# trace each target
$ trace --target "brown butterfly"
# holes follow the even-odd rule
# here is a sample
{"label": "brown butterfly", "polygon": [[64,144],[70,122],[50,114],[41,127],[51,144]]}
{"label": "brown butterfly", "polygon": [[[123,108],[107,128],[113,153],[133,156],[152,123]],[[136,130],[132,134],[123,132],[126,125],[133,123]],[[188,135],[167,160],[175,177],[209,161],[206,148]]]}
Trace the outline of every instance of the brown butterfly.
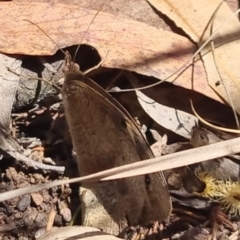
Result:
{"label": "brown butterfly", "polygon": [[[78,158],[78,163],[80,175],[83,176],[104,170],[154,157],[152,151],[135,122],[124,108],[102,88],[82,73],[77,65],[71,61],[71,56],[67,52],[65,61],[66,67],[65,76],[65,80],[62,91],[66,117],[72,139]],[[95,227],[112,234],[117,235],[127,226],[139,224],[145,224],[157,220],[161,221],[168,218],[171,210],[171,203],[167,185],[163,173],[159,172],[154,174],[104,182],[92,183],[83,183],[80,189],[80,193],[82,208],[82,219],[83,225]]]}

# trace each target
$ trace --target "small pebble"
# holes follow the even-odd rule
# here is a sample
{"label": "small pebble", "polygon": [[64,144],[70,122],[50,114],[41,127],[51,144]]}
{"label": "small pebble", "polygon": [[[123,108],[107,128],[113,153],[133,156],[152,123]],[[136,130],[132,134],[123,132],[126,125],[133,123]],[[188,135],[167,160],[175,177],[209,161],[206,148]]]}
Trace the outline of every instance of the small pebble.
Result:
{"label": "small pebble", "polygon": [[31,199],[30,195],[24,195],[19,201],[17,204],[17,206],[16,206],[19,211],[23,212],[29,207],[31,203]]}
{"label": "small pebble", "polygon": [[29,218],[30,219],[34,222],[37,216],[38,212],[38,210],[37,209],[33,207],[32,209],[31,207],[27,213]]}
{"label": "small pebble", "polygon": [[5,236],[4,235],[3,240],[16,240],[16,238],[12,236]]}
{"label": "small pebble", "polygon": [[20,212],[17,212],[15,215],[16,220],[17,219],[21,219],[23,216],[24,215]]}
{"label": "small pebble", "polygon": [[6,191],[10,191],[14,189],[15,187],[13,182],[12,181],[8,183],[7,182]]}
{"label": "small pebble", "polygon": [[41,207],[42,211],[47,212],[49,212],[51,209],[52,208],[50,204],[42,203],[40,207]]}
{"label": "small pebble", "polygon": [[29,240],[28,237],[22,236],[21,236],[17,239],[20,240]]}
{"label": "small pebble", "polygon": [[174,189],[178,189],[182,186],[182,182],[181,177],[179,174],[173,173],[168,177],[167,181],[168,185]]}
{"label": "small pebble", "polygon": [[36,219],[35,218],[35,223],[37,228],[42,228],[46,227],[48,218],[48,215],[45,213],[38,213]]}
{"label": "small pebble", "polygon": [[36,183],[36,182],[35,178],[31,177],[30,180],[31,185],[32,184]]}
{"label": "small pebble", "polygon": [[63,217],[61,215],[57,214],[54,219],[54,226],[58,226],[59,227],[63,225]]}
{"label": "small pebble", "polygon": [[37,239],[41,237],[46,231],[46,229],[44,228],[42,228],[37,231],[36,232],[34,236],[35,236],[35,239]]}
{"label": "small pebble", "polygon": [[31,217],[26,214],[25,214],[23,218],[24,224],[25,227],[29,227],[33,225],[33,221],[32,221]]}
{"label": "small pebble", "polygon": [[43,200],[43,198],[41,194],[37,193],[33,193],[31,194],[32,200],[36,206],[40,206],[38,205],[42,204]]}
{"label": "small pebble", "polygon": [[43,201],[46,203],[51,203],[49,202],[53,199],[52,198],[48,193],[44,193],[43,196]]}
{"label": "small pebble", "polygon": [[61,209],[60,212],[60,213],[65,221],[68,222],[70,222],[72,218],[71,212],[69,208],[65,207]]}

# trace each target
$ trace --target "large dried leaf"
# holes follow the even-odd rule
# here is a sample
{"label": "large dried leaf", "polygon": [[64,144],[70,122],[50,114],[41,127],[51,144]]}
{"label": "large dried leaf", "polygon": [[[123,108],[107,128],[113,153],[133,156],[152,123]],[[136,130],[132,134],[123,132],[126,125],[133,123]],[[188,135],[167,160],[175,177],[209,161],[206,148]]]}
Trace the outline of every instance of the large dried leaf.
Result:
{"label": "large dried leaf", "polygon": [[[100,11],[87,33],[83,42],[93,46],[98,50],[101,57],[105,59],[103,66],[131,70],[149,76],[153,76],[159,79],[163,79],[167,77],[183,65],[190,57],[194,51],[194,45],[187,39],[164,29],[158,29],[144,23],[120,17]],[[17,53],[31,55],[47,55],[52,54],[57,50],[57,46],[35,26],[23,20],[28,19],[36,23],[52,38],[62,47],[80,43],[84,34],[96,13],[96,11],[69,4],[57,4],[33,2],[29,3],[6,2],[0,6],[0,13],[2,17],[0,22],[3,27],[0,38],[0,51],[8,53]],[[197,62],[193,71],[189,68],[182,74],[178,78],[177,84],[186,88],[192,88],[191,83],[192,73],[194,72],[194,89],[220,101],[216,94],[201,80],[206,78],[204,69],[201,62]],[[169,79],[169,81],[173,80],[174,78]]]}
{"label": "large dried leaf", "polygon": [[[174,21],[176,25],[180,27],[197,43],[201,45],[201,41],[207,39],[210,35],[210,30],[208,29],[202,40],[201,37],[207,25],[220,2],[219,0],[213,0],[210,5],[208,0],[197,1],[191,0],[176,1],[172,0],[163,1],[159,0],[148,0],[151,4]],[[215,49],[215,55],[217,66],[218,66],[222,77],[232,99],[236,107],[237,112],[240,113],[240,102],[238,102],[240,85],[239,66],[240,47],[239,49],[240,40],[232,40],[239,38],[240,25],[237,17],[233,17],[217,34],[214,38],[215,45],[220,46]],[[211,52],[205,55],[203,53],[210,49],[210,45],[202,51],[204,64],[207,72],[209,85],[224,99],[229,103],[229,100],[222,83],[219,84],[220,79]],[[226,3],[223,4],[217,14],[217,16],[214,22],[214,31],[226,20],[232,15],[232,12]],[[204,78],[200,81],[204,84]],[[194,81],[198,81],[195,78]]]}

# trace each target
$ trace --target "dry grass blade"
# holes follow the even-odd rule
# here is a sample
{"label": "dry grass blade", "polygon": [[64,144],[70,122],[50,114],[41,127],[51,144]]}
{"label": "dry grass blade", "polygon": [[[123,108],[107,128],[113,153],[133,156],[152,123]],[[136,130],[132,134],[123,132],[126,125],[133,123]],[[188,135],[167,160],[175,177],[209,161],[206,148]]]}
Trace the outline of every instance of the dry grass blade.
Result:
{"label": "dry grass blade", "polygon": [[143,161],[130,164],[93,174],[83,177],[66,180],[57,181],[40,185],[32,186],[19,189],[0,194],[0,201],[4,201],[15,197],[30,193],[39,191],[56,186],[69,183],[88,181],[101,181],[110,180],[142,175],[179,167],[196,163],[225,156],[230,155],[236,154],[240,152],[240,137],[233,139],[209,145],[172,154]]}
{"label": "dry grass blade", "polygon": [[[236,110],[236,108],[233,102],[231,97],[230,92],[224,81],[224,79],[221,74],[221,72],[218,65],[217,59],[215,55],[215,46],[214,41],[211,41],[211,48],[212,52],[213,60],[215,64],[216,68],[218,74],[224,89],[225,90],[228,101],[233,111],[233,112],[237,126],[238,130],[239,128],[239,123],[237,115],[235,108]],[[221,6],[224,1],[222,1],[219,5],[218,7],[214,13],[212,20],[210,30],[212,36],[213,31],[213,27],[215,19],[216,19],[217,13]]]}
{"label": "dry grass blade", "polygon": [[240,130],[227,128],[217,126],[210,123],[203,119],[196,111],[191,100],[190,101],[192,110],[195,116],[203,123],[211,128],[218,130],[227,132],[231,133],[235,133],[240,134]]}

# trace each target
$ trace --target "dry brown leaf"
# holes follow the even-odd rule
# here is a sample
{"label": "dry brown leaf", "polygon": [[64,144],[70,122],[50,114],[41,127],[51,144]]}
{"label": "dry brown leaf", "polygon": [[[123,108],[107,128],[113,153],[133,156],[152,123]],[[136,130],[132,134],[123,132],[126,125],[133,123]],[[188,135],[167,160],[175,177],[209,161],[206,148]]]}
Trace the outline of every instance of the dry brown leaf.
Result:
{"label": "dry brown leaf", "polygon": [[[201,36],[213,14],[220,2],[219,0],[213,0],[210,5],[208,0],[197,1],[191,0],[178,1],[170,0],[165,1],[155,0],[148,0],[151,4],[174,21],[176,25],[180,27],[197,43],[201,44]],[[239,49],[240,40],[233,41],[233,39],[239,38],[239,34],[238,34],[240,27],[237,17],[233,17],[228,23],[228,24],[221,29],[214,38],[215,45],[219,46],[215,51],[216,61],[227,88],[238,113],[240,113],[240,104],[238,100],[239,96],[240,83],[239,66],[240,47]],[[218,84],[221,79],[219,78],[213,58],[212,53],[211,52],[203,56],[204,64],[207,72],[209,85],[224,99],[229,103],[228,97],[222,84]],[[232,12],[226,3],[223,4],[217,14],[217,16],[214,22],[214,31],[226,20],[231,16]],[[209,28],[203,38],[205,41],[210,35]],[[210,46],[205,48],[203,53],[210,49]],[[200,81],[204,84],[204,78]]]}
{"label": "dry brown leaf", "polygon": [[[109,14],[110,13],[100,12],[92,24],[83,42],[95,47],[99,52],[100,56],[105,59],[103,66],[131,70],[149,76],[153,76],[159,79],[163,79],[167,77],[184,64],[191,56],[194,51],[194,47],[192,43],[183,37],[166,30],[153,27],[144,23]],[[17,53],[29,55],[47,55],[52,54],[57,50],[57,46],[38,29],[30,23],[22,20],[28,19],[36,23],[50,36],[58,43],[60,47],[64,47],[80,43],[84,33],[97,11],[70,5],[33,2],[31,4],[22,2],[10,2],[4,4],[0,9],[0,13],[2,17],[0,21],[4,27],[0,39],[0,51],[7,53]],[[196,91],[203,92],[208,96],[220,101],[216,94],[201,80],[206,78],[205,71],[201,62],[197,62],[194,69],[194,87]],[[188,68],[185,72],[178,77],[177,85],[192,89],[191,88],[192,69]]]}

